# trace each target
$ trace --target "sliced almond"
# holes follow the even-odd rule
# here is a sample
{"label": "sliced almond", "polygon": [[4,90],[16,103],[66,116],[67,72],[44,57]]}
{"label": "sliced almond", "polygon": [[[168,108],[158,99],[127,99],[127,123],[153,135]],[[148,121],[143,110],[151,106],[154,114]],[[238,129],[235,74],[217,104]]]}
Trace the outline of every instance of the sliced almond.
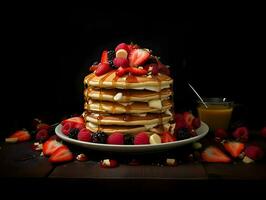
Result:
{"label": "sliced almond", "polygon": [[7,138],[6,137],[5,142],[10,143],[14,143],[18,142],[18,138]]}

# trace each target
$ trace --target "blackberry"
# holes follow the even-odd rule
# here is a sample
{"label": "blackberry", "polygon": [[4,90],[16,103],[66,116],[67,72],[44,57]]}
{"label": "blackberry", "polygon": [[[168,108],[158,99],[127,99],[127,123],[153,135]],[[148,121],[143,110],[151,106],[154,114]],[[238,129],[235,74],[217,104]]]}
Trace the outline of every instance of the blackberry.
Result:
{"label": "blackberry", "polygon": [[124,134],[124,144],[127,145],[133,145],[134,143],[134,137],[131,135],[130,134],[126,134],[125,136]]}
{"label": "blackberry", "polygon": [[176,137],[179,141],[180,140],[186,139],[191,137],[190,132],[191,131],[187,128],[179,128],[176,133]]}
{"label": "blackberry", "polygon": [[73,139],[77,139],[77,136],[79,132],[79,129],[78,128],[74,128],[72,129],[71,129],[68,135],[68,137],[72,138]]}
{"label": "blackberry", "polygon": [[108,57],[108,61],[111,67],[114,68],[115,68],[115,64],[114,66],[113,61],[115,57],[115,51],[113,50],[109,50],[107,53]]}
{"label": "blackberry", "polygon": [[105,144],[107,139],[107,135],[103,132],[99,131],[97,132],[92,134],[92,142],[97,143],[101,143]]}

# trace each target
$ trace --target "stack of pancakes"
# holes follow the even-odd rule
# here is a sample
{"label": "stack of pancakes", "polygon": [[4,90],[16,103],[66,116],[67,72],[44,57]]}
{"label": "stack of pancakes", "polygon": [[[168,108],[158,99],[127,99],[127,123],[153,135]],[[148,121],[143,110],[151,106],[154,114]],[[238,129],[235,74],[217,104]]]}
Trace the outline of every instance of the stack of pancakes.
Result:
{"label": "stack of pancakes", "polygon": [[173,80],[167,75],[159,73],[158,75],[148,76],[134,76],[129,74],[122,77],[117,76],[115,70],[109,72],[100,76],[96,76],[94,72],[85,77],[84,82],[85,110],[83,114],[86,124],[87,129],[93,132],[102,131],[109,135],[115,132],[121,132],[125,134],[136,134],[142,131],[146,131],[150,133],[161,133],[164,131],[171,131],[174,129],[173,116],[173,104],[172,97],[173,93],[172,88]]}

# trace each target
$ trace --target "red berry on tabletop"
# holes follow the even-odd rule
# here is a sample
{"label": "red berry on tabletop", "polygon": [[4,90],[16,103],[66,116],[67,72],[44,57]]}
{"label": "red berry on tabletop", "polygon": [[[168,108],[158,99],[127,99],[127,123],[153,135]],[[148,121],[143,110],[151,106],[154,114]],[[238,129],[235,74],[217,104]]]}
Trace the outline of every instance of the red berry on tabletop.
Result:
{"label": "red berry on tabletop", "polygon": [[22,142],[30,140],[31,136],[29,132],[26,130],[19,130],[15,132],[8,137],[9,138],[13,138],[20,142]]}
{"label": "red berry on tabletop", "polygon": [[115,49],[116,53],[119,49],[123,49],[127,51],[128,53],[130,51],[128,45],[125,43],[121,43],[117,45]]}
{"label": "red berry on tabletop", "polygon": [[42,141],[40,142],[46,141],[49,137],[48,130],[46,129],[42,129],[38,131],[35,138],[37,141]]}
{"label": "red berry on tabletop", "polygon": [[243,142],[247,142],[249,138],[249,132],[247,128],[245,127],[240,127],[238,128],[232,133],[233,137],[239,141]]}
{"label": "red berry on tabletop", "polygon": [[110,64],[108,63],[100,63],[99,62],[98,67],[95,71],[96,76],[101,76],[101,75],[105,74],[111,70]]}
{"label": "red berry on tabletop", "polygon": [[245,145],[243,143],[234,141],[229,141],[224,143],[223,143],[225,150],[230,153],[232,157],[236,158],[241,154],[245,147]]}
{"label": "red berry on tabletop", "polygon": [[105,168],[113,168],[118,166],[118,162],[116,160],[110,159],[103,159],[105,160],[101,160],[100,163],[100,167]]}
{"label": "red berry on tabletop", "polygon": [[246,157],[247,156],[251,159],[255,161],[256,160],[258,160],[262,158],[264,154],[263,149],[262,151],[261,147],[253,145],[251,145],[247,147],[244,152],[245,152]]}
{"label": "red berry on tabletop", "polygon": [[206,148],[201,154],[202,160],[208,162],[217,162],[226,163],[231,162],[231,159],[218,148],[213,146],[210,146]]}
{"label": "red berry on tabletop", "polygon": [[149,144],[149,135],[145,132],[141,132],[137,134],[134,138],[134,144],[137,145],[145,144]]}
{"label": "red berry on tabletop", "polygon": [[57,149],[63,145],[63,144],[55,140],[47,140],[43,145],[43,154],[46,156],[52,155],[52,153],[54,153]]}
{"label": "red berry on tabletop", "polygon": [[262,128],[260,131],[260,135],[265,138],[266,138],[266,127]]}
{"label": "red berry on tabletop", "polygon": [[81,141],[90,142],[92,141],[92,137],[91,133],[92,135],[91,131],[85,128],[84,128],[80,130],[77,136],[77,139]]}
{"label": "red berry on tabletop", "polygon": [[72,153],[67,146],[63,145],[58,148],[52,153],[50,159],[49,157],[49,161],[54,163],[65,162],[73,160],[74,157]]}
{"label": "red berry on tabletop", "polygon": [[222,128],[218,128],[214,131],[216,132],[214,133],[216,138],[218,138],[223,139],[228,137],[228,134],[226,130]]}
{"label": "red berry on tabletop", "polygon": [[119,132],[116,132],[108,136],[107,140],[107,144],[116,144],[120,145],[124,144],[124,137],[123,133]]}
{"label": "red berry on tabletop", "polygon": [[114,58],[113,62],[116,67],[129,67],[129,64],[127,59],[125,58],[115,57],[117,58]]}

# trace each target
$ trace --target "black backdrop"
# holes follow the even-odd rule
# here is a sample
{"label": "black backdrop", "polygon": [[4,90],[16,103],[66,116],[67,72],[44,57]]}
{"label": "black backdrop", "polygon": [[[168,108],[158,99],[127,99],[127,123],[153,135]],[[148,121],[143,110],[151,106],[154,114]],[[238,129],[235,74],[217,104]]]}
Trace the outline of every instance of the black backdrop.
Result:
{"label": "black backdrop", "polygon": [[93,7],[80,9],[12,9],[3,13],[2,36],[4,55],[1,75],[2,99],[3,116],[5,120],[1,128],[4,128],[6,134],[15,129],[27,126],[29,121],[35,117],[50,115],[51,121],[58,120],[66,114],[81,113],[83,104],[83,78],[88,72],[89,65],[100,58],[101,51],[105,48],[114,48],[119,42],[135,42],[142,46],[153,49],[154,53],[160,56],[163,62],[170,65],[172,74],[175,80],[175,90],[176,110],[193,109],[196,98],[187,85],[187,80],[204,96],[225,96],[234,100],[237,104],[244,105],[239,113],[239,117],[245,120],[248,126],[259,128],[265,124],[264,92],[265,84],[265,76],[262,72],[264,66],[260,63],[262,55],[259,50],[263,45],[263,30],[262,21],[259,15],[242,15],[226,13],[219,15],[210,15],[203,18],[198,16],[191,17],[189,12],[184,15],[173,12],[169,12],[164,9],[147,11],[143,9],[133,11],[123,10],[115,11],[109,8],[102,9]]}

